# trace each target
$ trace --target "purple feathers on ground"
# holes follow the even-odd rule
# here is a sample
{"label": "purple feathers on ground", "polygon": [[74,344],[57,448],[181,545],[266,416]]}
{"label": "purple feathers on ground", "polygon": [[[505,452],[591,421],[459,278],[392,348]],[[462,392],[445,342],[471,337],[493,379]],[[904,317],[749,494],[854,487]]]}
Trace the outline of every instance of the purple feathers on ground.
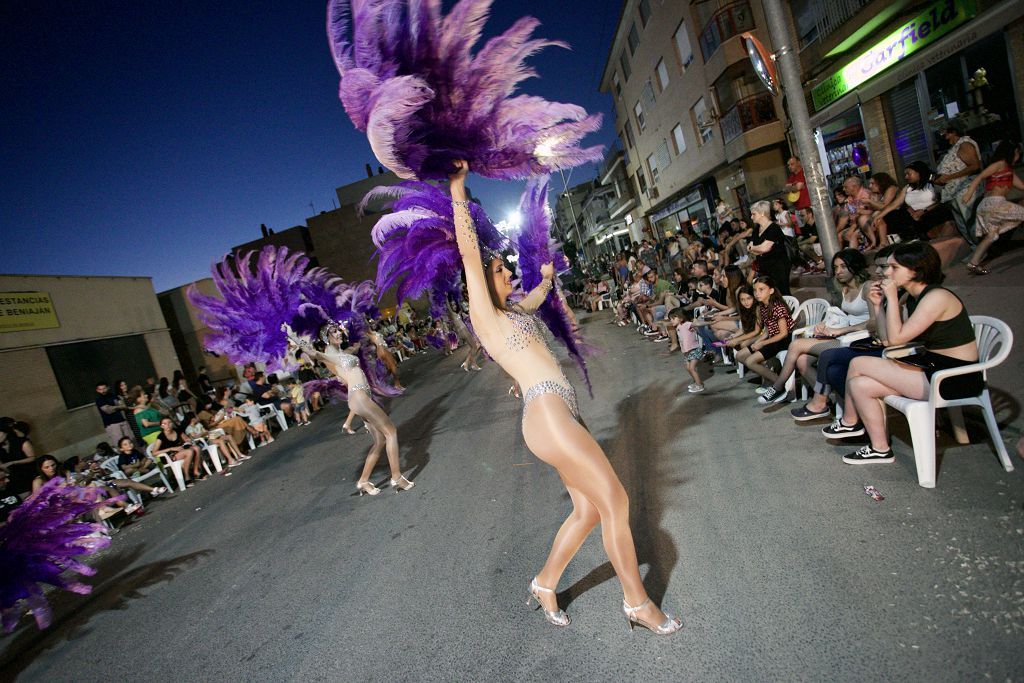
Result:
{"label": "purple feathers on ground", "polygon": [[[528,293],[542,281],[541,266],[549,262],[553,262],[556,273],[568,270],[570,265],[564,255],[550,237],[551,220],[547,200],[548,178],[530,179],[521,198],[519,210],[523,220],[523,226],[513,239],[513,245],[518,254],[518,263],[523,291]],[[591,395],[592,389],[583,355],[591,351],[584,343],[575,329],[564,302],[553,289],[537,311],[537,315],[549,329],[557,340],[563,344],[580,369]]]}
{"label": "purple feathers on ground", "polygon": [[27,609],[31,609],[39,628],[46,628],[51,622],[51,611],[40,584],[50,584],[71,592],[88,595],[92,587],[63,576],[67,572],[90,576],[96,574],[94,569],[75,560],[75,556],[88,555],[110,544],[109,538],[104,535],[102,524],[74,521],[79,517],[109,502],[101,488],[68,486],[59,478],[54,478],[11,513],[6,524],[0,525],[0,615],[4,632],[11,632]]}
{"label": "purple feathers on ground", "polygon": [[366,133],[373,150],[380,162],[404,179],[445,179],[455,159],[466,159],[475,173],[495,179],[518,179],[601,160],[601,146],[580,148],[580,140],[600,127],[601,116],[591,115],[576,105],[550,102],[536,96],[512,95],[520,82],[537,74],[524,61],[546,46],[568,47],[562,42],[530,38],[540,22],[529,16],[520,19],[504,33],[488,40],[474,56],[472,51],[481,34],[493,0],[458,0],[446,16],[441,15],[441,0],[329,0],[327,30],[331,53],[341,78],[339,97],[355,128]]}
{"label": "purple feathers on ground", "polygon": [[[451,197],[442,189],[430,183],[407,181],[395,186],[376,188],[364,197],[362,204],[386,198],[391,212],[379,219],[372,231],[372,239],[378,248],[377,289],[382,292],[396,286],[397,305],[426,292],[435,293],[439,303],[449,294],[461,298],[459,282],[462,262],[454,231],[454,218]],[[507,241],[493,225],[479,206],[471,203],[470,208],[481,246],[498,251],[507,248]]]}

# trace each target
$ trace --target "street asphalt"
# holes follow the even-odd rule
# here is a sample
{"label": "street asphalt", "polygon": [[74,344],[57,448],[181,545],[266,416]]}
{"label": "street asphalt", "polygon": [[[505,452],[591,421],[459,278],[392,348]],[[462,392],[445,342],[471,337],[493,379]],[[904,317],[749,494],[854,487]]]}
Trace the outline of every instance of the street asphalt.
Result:
{"label": "street asphalt", "polygon": [[[404,468],[417,487],[408,492],[358,498],[353,483],[371,439],[341,433],[344,406],[328,407],[308,427],[291,429],[228,477],[217,477],[148,506],[147,514],[115,535],[111,546],[90,561],[98,570],[91,596],[52,592],[54,626],[41,632],[27,619],[0,643],[0,679],[33,681],[683,681],[1024,680],[1024,463],[1014,454],[1015,472],[1002,471],[977,415],[967,414],[973,443],[963,447],[943,433],[938,488],[918,487],[905,420],[894,415],[895,464],[847,467],[839,458],[856,446],[829,446],[819,432],[822,423],[797,426],[784,406],[764,410],[755,405],[754,386],[718,369],[701,395],[688,395],[682,361],[628,329],[611,326],[605,312],[582,319],[587,338],[605,351],[590,361],[593,399],[578,380],[583,415],[631,494],[633,531],[649,592],[669,611],[683,616],[686,628],[669,638],[629,629],[619,609],[621,592],[597,533],[591,534],[558,587],[572,625],[558,630],[525,606],[528,586],[571,504],[554,471],[530,455],[519,432],[520,403],[507,395],[510,380],[492,363],[471,374],[433,350],[400,366],[408,393],[388,403],[399,432]],[[961,278],[968,309],[1020,322],[1023,287],[1018,278],[996,272],[989,280]],[[1010,453],[1021,433],[1021,354],[989,375]],[[883,502],[864,495],[866,483],[880,489]]]}

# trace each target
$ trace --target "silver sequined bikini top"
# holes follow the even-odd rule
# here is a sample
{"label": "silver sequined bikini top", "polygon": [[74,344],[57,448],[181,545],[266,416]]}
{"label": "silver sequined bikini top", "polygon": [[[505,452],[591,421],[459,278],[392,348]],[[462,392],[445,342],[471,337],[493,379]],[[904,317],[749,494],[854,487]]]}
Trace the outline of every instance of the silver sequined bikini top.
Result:
{"label": "silver sequined bikini top", "polygon": [[547,341],[540,330],[535,316],[524,312],[516,306],[504,311],[514,327],[513,333],[506,338],[506,345],[510,351],[521,351],[528,347],[531,341],[536,341],[548,348]]}

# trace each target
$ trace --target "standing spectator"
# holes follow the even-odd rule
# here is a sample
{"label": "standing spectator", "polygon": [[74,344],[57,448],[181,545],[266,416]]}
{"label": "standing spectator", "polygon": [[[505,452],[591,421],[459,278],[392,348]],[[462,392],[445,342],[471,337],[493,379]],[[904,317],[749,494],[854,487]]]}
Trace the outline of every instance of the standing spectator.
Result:
{"label": "standing spectator", "polygon": [[981,181],[985,180],[985,196],[978,208],[976,227],[978,236],[983,238],[971,256],[967,264],[968,270],[980,276],[990,272],[980,265],[992,243],[1003,233],[1012,230],[1024,220],[1024,207],[1007,200],[1006,196],[1013,188],[1024,189],[1024,182],[1013,172],[1013,166],[1021,160],[1020,146],[1014,142],[1004,141],[997,147],[992,163],[978,176],[972,181],[964,194],[964,201],[970,201]]}
{"label": "standing spectator", "polygon": [[669,323],[674,329],[686,363],[686,369],[693,381],[687,388],[689,393],[699,393],[704,391],[704,385],[697,370],[697,365],[704,355],[704,349],[702,341],[693,326],[691,314],[682,308],[675,308],[669,314]]}
{"label": "standing spectator", "polygon": [[769,202],[761,200],[751,205],[751,218],[755,223],[748,251],[756,256],[757,275],[771,277],[775,289],[781,297],[790,294],[789,282],[791,265],[785,244],[785,237],[780,226],[773,222],[770,212],[771,206]]}
{"label": "standing spectator", "polygon": [[133,395],[133,415],[139,429],[143,443],[152,444],[159,434],[161,413],[149,404],[149,394],[142,390],[138,390]]}
{"label": "standing spectator", "polygon": [[306,426],[310,424],[305,393],[303,386],[292,377],[285,381],[293,405],[293,409],[295,414],[296,424],[302,426]]}
{"label": "standing spectator", "polygon": [[970,205],[963,200],[964,191],[981,168],[981,163],[978,145],[974,140],[965,135],[966,129],[962,121],[950,120],[943,133],[944,140],[951,146],[939,163],[937,170],[939,174],[933,180],[934,184],[941,186],[941,201],[950,206],[956,226],[962,237],[970,244],[976,244],[976,237],[969,229],[971,214]]}
{"label": "standing spectator", "polygon": [[116,443],[123,437],[135,438],[127,422],[126,413],[130,408],[117,397],[113,393],[106,382],[101,381],[96,383],[96,395],[95,404],[102,420],[109,443]]}
{"label": "standing spectator", "polygon": [[157,391],[158,387],[157,383],[153,377],[147,377],[146,381],[142,388],[148,396],[155,396]]}
{"label": "standing spectator", "polygon": [[201,393],[209,395],[213,393],[214,389],[211,381],[206,372],[206,367],[200,365],[196,383],[197,388]]}
{"label": "standing spectator", "polygon": [[715,212],[715,216],[719,227],[723,226],[725,223],[733,220],[733,211],[722,198],[718,198],[716,202]]}
{"label": "standing spectator", "polygon": [[646,238],[642,242],[638,255],[639,260],[651,270],[657,271],[658,263],[657,251]]}
{"label": "standing spectator", "polygon": [[785,187],[785,191],[788,193],[787,199],[798,211],[804,209],[810,209],[811,204],[808,190],[806,184],[805,174],[799,157],[793,156],[788,159],[787,166],[789,173]]}
{"label": "standing spectator", "polygon": [[36,473],[35,461],[37,457],[32,444],[25,431],[18,429],[18,423],[10,417],[1,417],[0,422],[0,468],[8,473],[11,481],[9,486],[11,491],[15,493],[24,493],[30,491],[32,481]]}

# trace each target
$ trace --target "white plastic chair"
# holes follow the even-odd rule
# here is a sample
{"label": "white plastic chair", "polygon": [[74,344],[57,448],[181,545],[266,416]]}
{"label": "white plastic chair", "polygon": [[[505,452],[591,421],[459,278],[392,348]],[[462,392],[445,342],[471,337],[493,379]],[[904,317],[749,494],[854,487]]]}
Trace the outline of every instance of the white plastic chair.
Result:
{"label": "white plastic chair", "polygon": [[[178,485],[180,492],[186,489],[182,462],[175,460],[165,453],[154,455],[153,452],[156,442],[147,446],[146,455],[155,460],[159,458],[163,460],[165,465],[170,468]],[[166,477],[162,475],[163,480],[167,482]],[[167,483],[168,489],[173,488]]]}
{"label": "white plastic chair", "polygon": [[[136,473],[130,477],[119,468],[118,461],[118,457],[114,456],[105,460],[101,463],[101,467],[107,471],[123,478],[142,483],[146,480],[155,476],[161,480],[163,486],[169,490],[173,489],[164,473],[160,467],[155,467],[145,473]],[[156,461],[147,449],[147,457],[154,462]]]}
{"label": "white plastic chair", "polygon": [[[977,406],[982,409],[987,426],[1003,468],[1008,472],[1014,469],[1002,440],[996,420],[987,385],[987,370],[999,365],[1008,357],[1013,341],[1013,332],[1005,322],[988,316],[970,316],[975,332],[979,354],[979,362],[958,368],[936,371],[932,377],[928,400],[915,400],[900,396],[888,396],[883,401],[905,415],[910,428],[919,483],[924,488],[934,488],[936,484],[935,411],[941,408],[949,408],[957,443],[968,443],[961,409],[965,406]],[[940,384],[947,378],[981,371],[985,377],[986,386],[978,396],[961,399],[943,399],[939,392]]]}
{"label": "white plastic chair", "polygon": [[[121,479],[130,479],[118,466],[118,456],[114,456],[104,460],[100,463],[100,467],[111,475]],[[143,500],[140,493],[131,489],[125,489],[124,492],[133,503],[143,504]]]}
{"label": "white plastic chair", "polygon": [[[794,336],[802,336],[811,333],[816,325],[823,321],[831,303],[821,298],[811,298],[799,304],[792,314],[794,323],[802,317],[805,325],[792,331]],[[797,377],[798,373],[794,372],[787,381],[785,389],[789,392],[794,392],[796,388]],[[780,362],[784,363],[787,353],[784,349],[775,356]],[[802,400],[808,399],[806,386],[802,384]],[[791,303],[787,299],[787,305]]]}
{"label": "white plastic chair", "polygon": [[[218,473],[222,472],[223,468],[218,446],[201,437],[191,438],[192,443],[201,447],[209,456],[210,461],[213,465],[214,470]],[[211,474],[209,466],[204,459],[201,464],[202,464],[207,474]]]}
{"label": "white plastic chair", "polygon": [[283,412],[276,408],[276,406],[272,404],[256,404],[260,413],[269,416],[275,417],[282,431],[287,431],[288,429],[286,417]]}

